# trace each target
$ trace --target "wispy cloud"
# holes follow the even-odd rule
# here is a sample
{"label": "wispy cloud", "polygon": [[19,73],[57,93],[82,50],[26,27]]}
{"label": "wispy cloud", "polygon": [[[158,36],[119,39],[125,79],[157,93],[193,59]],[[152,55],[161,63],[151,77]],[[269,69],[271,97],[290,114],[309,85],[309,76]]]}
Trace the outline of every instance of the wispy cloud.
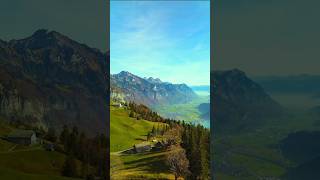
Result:
{"label": "wispy cloud", "polygon": [[[192,4],[178,3],[173,8],[169,2],[155,3],[149,1],[142,3],[111,3],[111,73],[117,73],[122,70],[126,70],[141,76],[150,76],[157,77],[165,81],[176,83],[199,84],[209,84],[210,51],[209,40],[209,17],[203,15],[209,16],[209,12],[197,11],[194,10]],[[198,22],[192,23],[197,17],[201,17]]]}

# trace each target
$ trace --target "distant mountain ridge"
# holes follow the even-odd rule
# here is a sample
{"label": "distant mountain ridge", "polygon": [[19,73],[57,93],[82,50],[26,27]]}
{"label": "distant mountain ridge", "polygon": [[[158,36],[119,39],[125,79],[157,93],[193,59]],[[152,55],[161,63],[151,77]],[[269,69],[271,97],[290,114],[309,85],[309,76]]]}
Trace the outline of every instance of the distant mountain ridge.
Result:
{"label": "distant mountain ridge", "polygon": [[108,82],[109,52],[103,53],[98,50],[79,43],[57,32],[42,29],[35,32],[32,36],[19,40],[12,40],[8,42],[0,41],[0,115],[10,121],[20,121],[35,126],[52,127],[61,128],[64,124],[73,125],[77,125],[82,130],[88,131],[89,133],[104,132],[106,128],[106,120],[108,116],[107,91],[109,88]]}
{"label": "distant mountain ridge", "polygon": [[259,77],[255,77],[254,80],[264,87],[266,91],[282,93],[311,93],[320,94],[320,75],[316,75],[302,74],[303,75],[283,76],[279,76]]}
{"label": "distant mountain ridge", "polygon": [[264,119],[278,115],[282,113],[282,107],[267,94],[261,86],[247,77],[245,73],[237,69],[211,72],[211,83],[213,86],[213,91],[211,94],[213,98],[213,102],[211,102],[213,106],[212,119],[215,126],[215,132],[228,132],[244,131],[249,129],[253,129],[257,126],[263,124]]}
{"label": "distant mountain ridge", "polygon": [[111,93],[113,97],[116,94],[122,94],[123,99],[127,101],[135,101],[133,102],[144,104],[151,107],[155,105],[171,103],[172,104],[180,103],[184,103],[188,102],[197,97],[197,95],[185,84],[172,84],[167,82],[163,82],[159,79],[149,78],[142,78],[131,73],[126,71],[119,72],[121,73],[111,75],[110,81],[111,89]]}

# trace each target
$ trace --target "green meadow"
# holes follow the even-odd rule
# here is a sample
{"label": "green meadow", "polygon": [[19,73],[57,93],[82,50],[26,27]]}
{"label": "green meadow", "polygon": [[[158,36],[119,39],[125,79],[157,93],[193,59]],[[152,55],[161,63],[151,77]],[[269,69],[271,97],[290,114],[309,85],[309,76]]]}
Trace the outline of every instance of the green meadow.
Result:
{"label": "green meadow", "polygon": [[156,128],[157,126],[161,127],[165,125],[162,123],[153,122],[145,120],[138,120],[134,118],[129,117],[129,112],[123,108],[118,108],[110,106],[110,117],[111,115],[110,122],[110,152],[114,152],[121,151],[134,147],[132,146],[140,142],[146,141],[147,135],[152,129],[154,127]]}
{"label": "green meadow", "polygon": [[62,177],[60,173],[64,160],[64,155],[60,153],[56,152],[50,152],[39,148],[39,149],[30,148],[23,151],[14,152],[6,152],[8,153],[0,152],[0,179],[17,179],[36,180],[41,179],[56,180],[71,180],[76,178]]}
{"label": "green meadow", "polygon": [[168,171],[169,167],[165,163],[165,156],[167,152],[150,152],[146,153],[127,155],[111,155],[111,179],[174,179],[174,176]]}
{"label": "green meadow", "polygon": [[[71,180],[75,178],[61,177],[61,170],[65,159],[65,155],[61,153],[53,151],[54,152],[44,150],[40,145],[26,146],[18,145],[14,144],[2,139],[0,139],[0,179],[21,180],[40,180],[44,179],[53,180]],[[6,135],[15,129],[15,128],[0,120],[0,137],[2,137]]]}
{"label": "green meadow", "polygon": [[173,175],[169,172],[169,168],[167,166],[165,162],[165,157],[166,151],[158,152],[150,152],[126,155],[119,152],[125,150],[132,148],[134,144],[143,142],[147,140],[147,135],[152,129],[154,126],[155,128],[167,125],[163,123],[158,123],[140,119],[133,118],[129,117],[129,111],[124,108],[115,107],[111,106],[110,111],[111,116],[110,123],[110,157],[111,179],[174,179]]}

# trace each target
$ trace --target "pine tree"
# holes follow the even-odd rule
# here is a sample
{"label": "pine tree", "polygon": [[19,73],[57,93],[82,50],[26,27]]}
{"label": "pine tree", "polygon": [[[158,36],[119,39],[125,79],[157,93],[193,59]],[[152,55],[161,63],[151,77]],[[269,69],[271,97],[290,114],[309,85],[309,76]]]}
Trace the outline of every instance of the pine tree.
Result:
{"label": "pine tree", "polygon": [[134,117],[134,113],[135,112],[131,111],[130,110],[129,117],[133,117],[132,118]]}
{"label": "pine tree", "polygon": [[209,161],[210,157],[209,154],[210,150],[209,149],[209,142],[210,144],[209,137],[209,133],[205,131],[207,130],[202,129],[202,135],[200,139],[200,144],[199,148],[200,150],[201,168],[201,179],[208,179],[209,177],[209,168],[210,170]]}
{"label": "pine tree", "polygon": [[155,134],[155,129],[154,124],[151,132],[154,137]]}
{"label": "pine tree", "polygon": [[46,136],[46,139],[52,142],[56,142],[57,139],[55,129],[51,127],[48,129],[48,132]]}
{"label": "pine tree", "polygon": [[67,153],[68,151],[68,147],[70,146],[68,146],[70,134],[70,133],[68,128],[65,124],[59,138],[60,143],[62,143],[64,147],[64,149]]}

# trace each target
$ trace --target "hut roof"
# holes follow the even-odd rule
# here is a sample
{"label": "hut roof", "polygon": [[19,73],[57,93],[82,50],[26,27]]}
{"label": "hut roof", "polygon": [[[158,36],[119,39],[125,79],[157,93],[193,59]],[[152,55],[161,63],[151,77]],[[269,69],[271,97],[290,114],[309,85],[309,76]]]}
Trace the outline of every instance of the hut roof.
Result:
{"label": "hut roof", "polygon": [[12,132],[7,136],[10,138],[30,138],[35,132],[32,130],[16,130]]}
{"label": "hut roof", "polygon": [[144,143],[136,144],[135,143],[135,147],[138,148],[149,146],[151,146],[151,144],[150,143],[142,142]]}

